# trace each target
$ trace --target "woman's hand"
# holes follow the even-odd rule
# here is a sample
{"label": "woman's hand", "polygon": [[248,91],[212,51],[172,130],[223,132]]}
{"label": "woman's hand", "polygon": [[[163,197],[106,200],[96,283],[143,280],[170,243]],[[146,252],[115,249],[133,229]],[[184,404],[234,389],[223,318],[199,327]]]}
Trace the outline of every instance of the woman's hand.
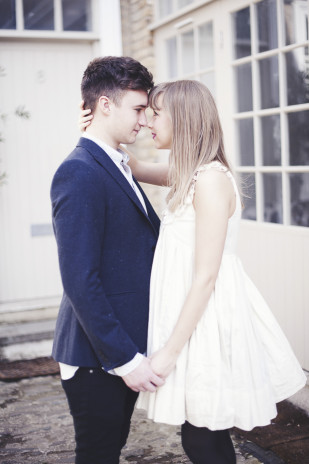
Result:
{"label": "woman's hand", "polygon": [[178,356],[170,354],[165,347],[153,353],[150,358],[151,363],[151,367],[154,373],[163,379],[166,379],[170,373],[171,373],[175,366],[177,358]]}
{"label": "woman's hand", "polygon": [[91,109],[84,109],[84,101],[82,100],[79,106],[81,111],[80,116],[78,122],[78,126],[81,132],[85,131],[87,127],[91,124],[91,119],[92,121],[93,116],[91,113]]}

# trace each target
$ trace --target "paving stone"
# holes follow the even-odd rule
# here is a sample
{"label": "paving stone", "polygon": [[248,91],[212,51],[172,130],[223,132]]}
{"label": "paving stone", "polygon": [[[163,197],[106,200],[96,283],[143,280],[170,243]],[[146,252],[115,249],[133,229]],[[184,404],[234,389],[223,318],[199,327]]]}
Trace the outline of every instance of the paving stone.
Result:
{"label": "paving stone", "polygon": [[[74,434],[71,417],[69,413],[67,403],[58,376],[47,376],[26,379],[16,382],[0,382],[0,464],[74,464]],[[146,418],[143,411],[136,410],[133,416],[131,430],[127,446],[123,451],[120,462],[122,464],[190,464],[189,459],[185,456],[181,444],[179,427],[175,427],[162,424],[155,424]],[[247,452],[243,452],[236,441],[237,463],[259,464],[262,463]]]}

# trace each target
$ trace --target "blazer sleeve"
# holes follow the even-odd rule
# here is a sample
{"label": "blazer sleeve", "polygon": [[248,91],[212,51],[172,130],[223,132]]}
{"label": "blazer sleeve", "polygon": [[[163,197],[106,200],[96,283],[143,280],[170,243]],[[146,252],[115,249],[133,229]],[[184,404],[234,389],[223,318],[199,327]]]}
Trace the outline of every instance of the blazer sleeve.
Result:
{"label": "blazer sleeve", "polygon": [[64,290],[71,303],[76,316],[103,367],[108,370],[124,364],[133,359],[138,351],[137,347],[122,327],[105,295],[104,287],[99,274],[104,227],[105,205],[106,192],[95,170],[83,162],[75,159],[64,162],[57,171],[53,180],[51,191],[53,223],[58,249],[60,271]]}

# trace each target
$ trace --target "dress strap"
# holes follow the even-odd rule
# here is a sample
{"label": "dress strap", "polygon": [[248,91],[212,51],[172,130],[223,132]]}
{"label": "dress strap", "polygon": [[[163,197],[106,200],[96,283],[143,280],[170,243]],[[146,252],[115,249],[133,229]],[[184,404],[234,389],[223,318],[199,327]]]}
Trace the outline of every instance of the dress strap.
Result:
{"label": "dress strap", "polygon": [[221,162],[217,161],[213,161],[211,162],[203,165],[198,168],[194,174],[189,191],[189,196],[190,200],[193,200],[195,189],[195,185],[197,180],[200,173],[208,170],[213,169],[223,172],[225,172],[228,177],[232,179],[233,179],[233,177],[227,167],[222,164]]}
{"label": "dress strap", "polygon": [[221,162],[217,161],[213,161],[203,165],[198,168],[195,173],[192,179],[191,185],[188,192],[187,201],[189,203],[193,203],[196,182],[200,173],[212,169],[214,169],[225,173],[232,183],[236,198],[236,207],[233,216],[234,216],[237,210],[241,211],[241,202],[240,195],[237,184],[232,174],[227,167],[222,164]]}

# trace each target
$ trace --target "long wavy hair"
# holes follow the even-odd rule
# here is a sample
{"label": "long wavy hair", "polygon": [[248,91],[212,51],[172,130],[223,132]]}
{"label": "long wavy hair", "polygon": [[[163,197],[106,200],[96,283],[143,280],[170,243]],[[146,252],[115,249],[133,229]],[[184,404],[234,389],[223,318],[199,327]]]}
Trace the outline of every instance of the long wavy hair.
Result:
{"label": "long wavy hair", "polygon": [[200,166],[216,160],[220,162],[230,170],[232,170],[226,158],[224,149],[223,134],[215,101],[207,87],[200,82],[192,80],[180,80],[159,84],[152,89],[149,96],[149,104],[152,109],[158,110],[158,100],[161,94],[163,96],[161,105],[169,114],[171,118],[173,131],[172,138],[172,144],[169,159],[169,182],[171,189],[167,198],[170,210],[174,211],[179,205],[183,204],[190,188],[194,174]]}

